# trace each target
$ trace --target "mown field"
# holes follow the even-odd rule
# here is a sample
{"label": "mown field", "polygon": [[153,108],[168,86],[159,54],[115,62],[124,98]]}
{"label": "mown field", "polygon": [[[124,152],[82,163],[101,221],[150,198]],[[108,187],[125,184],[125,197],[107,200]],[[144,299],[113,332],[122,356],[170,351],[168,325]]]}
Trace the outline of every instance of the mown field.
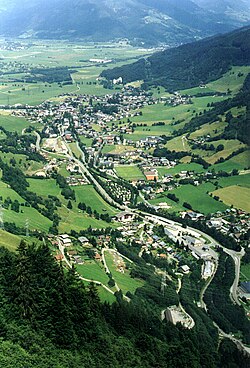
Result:
{"label": "mown field", "polygon": [[12,116],[5,112],[0,110],[0,126],[11,132],[13,132],[15,131],[19,133],[20,134],[24,128],[25,128],[31,125],[32,124],[24,119],[24,118]]}
{"label": "mown field", "polygon": [[180,203],[186,202],[190,204],[195,211],[201,212],[205,214],[213,213],[219,211],[224,211],[227,207],[225,204],[217,201],[208,195],[210,192],[214,191],[215,188],[213,184],[209,183],[206,183],[198,186],[188,185],[184,185],[178,188],[171,191],[173,193],[180,199]]}
{"label": "mown field", "polygon": [[213,192],[213,195],[217,196],[226,204],[230,206],[232,205],[237,208],[244,210],[250,213],[250,200],[249,202],[250,194],[250,188],[243,187],[236,185],[232,185],[234,186],[230,186],[220,189],[219,189]]}
{"label": "mown field", "polygon": [[135,165],[131,166],[132,165],[122,165],[118,166],[115,166],[115,170],[118,176],[126,180],[132,181],[135,180],[140,180],[140,179],[144,180],[145,178],[145,177],[139,168]]}

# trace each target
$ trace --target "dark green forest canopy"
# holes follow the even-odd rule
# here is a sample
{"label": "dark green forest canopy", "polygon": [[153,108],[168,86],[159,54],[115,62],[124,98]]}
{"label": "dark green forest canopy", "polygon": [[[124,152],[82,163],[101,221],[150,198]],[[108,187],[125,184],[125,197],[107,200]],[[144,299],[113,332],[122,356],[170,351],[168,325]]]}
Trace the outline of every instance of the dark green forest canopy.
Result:
{"label": "dark green forest canopy", "polygon": [[100,75],[110,80],[115,78],[122,77],[125,83],[143,79],[146,85],[161,85],[170,91],[189,88],[218,79],[234,65],[240,66],[250,64],[250,27],[246,27],[225,35],[217,36],[200,41],[184,45],[157,53],[146,59],[142,59],[130,65],[125,65],[121,67],[103,71]]}
{"label": "dark green forest canopy", "polygon": [[[67,271],[55,262],[50,253],[49,247],[45,245],[40,246],[30,245],[21,242],[16,254],[12,253],[4,248],[0,248],[0,327],[1,340],[0,347],[0,366],[8,368],[45,368],[58,367],[62,368],[97,367],[130,367],[143,368],[160,367],[168,368],[179,367],[194,368],[203,367],[212,368],[218,367],[222,368],[227,367],[229,363],[234,363],[234,367],[247,368],[247,359],[238,352],[230,342],[221,344],[218,351],[218,337],[214,336],[215,329],[201,321],[201,313],[196,327],[192,330],[188,330],[179,325],[175,326],[167,322],[162,323],[153,309],[145,303],[135,298],[129,303],[125,302],[118,296],[118,301],[111,305],[107,304],[101,304],[96,290],[93,285],[85,287],[73,270]],[[236,352],[233,357],[227,354],[228,346]]]}

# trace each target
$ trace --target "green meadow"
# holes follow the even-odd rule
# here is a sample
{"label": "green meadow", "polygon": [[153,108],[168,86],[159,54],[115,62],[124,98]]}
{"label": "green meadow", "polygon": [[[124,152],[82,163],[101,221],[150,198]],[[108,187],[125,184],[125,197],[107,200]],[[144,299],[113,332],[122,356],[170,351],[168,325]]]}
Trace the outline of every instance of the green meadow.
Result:
{"label": "green meadow", "polygon": [[106,251],[105,254],[105,259],[108,267],[113,277],[117,284],[124,294],[129,291],[129,292],[134,293],[137,288],[141,287],[145,284],[142,280],[131,278],[129,274],[129,271],[126,269],[124,273],[122,273],[118,271],[114,261],[114,257],[112,252]]}
{"label": "green meadow", "polygon": [[121,165],[115,167],[115,170],[118,176],[126,180],[133,181],[131,180],[136,180],[145,179],[145,178],[140,169],[135,165],[132,166],[128,165]]}

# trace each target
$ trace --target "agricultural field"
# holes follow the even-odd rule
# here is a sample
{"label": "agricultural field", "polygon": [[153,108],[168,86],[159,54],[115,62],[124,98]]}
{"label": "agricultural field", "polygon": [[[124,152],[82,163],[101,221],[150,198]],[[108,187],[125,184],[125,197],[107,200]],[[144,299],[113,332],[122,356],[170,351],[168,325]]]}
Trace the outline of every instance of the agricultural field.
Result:
{"label": "agricultural field", "polygon": [[76,203],[83,202],[87,205],[85,206],[89,206],[93,209],[91,210],[95,210],[99,213],[109,213],[110,215],[114,215],[118,212],[113,207],[108,204],[104,200],[96,191],[92,185],[86,185],[82,186],[79,186],[74,188],[76,196]]}
{"label": "agricultural field", "polygon": [[132,165],[122,165],[118,166],[115,166],[115,170],[118,176],[126,180],[132,181],[135,180],[140,180],[140,179],[144,180],[145,178],[143,174],[139,168],[135,165],[131,166]]}
{"label": "agricultural field", "polygon": [[[2,62],[5,66],[5,75],[0,78],[0,104],[6,105],[8,104],[13,105],[17,103],[35,105],[49,99],[56,102],[64,98],[63,96],[70,93],[103,95],[107,93],[113,93],[115,90],[106,89],[96,80],[107,65],[91,62],[90,59],[95,59],[110,60],[109,66],[119,66],[125,63],[130,63],[136,61],[139,57],[144,56],[150,52],[148,51],[118,44],[94,44],[84,45],[80,43],[78,45],[57,41],[37,41],[27,50],[22,50],[14,51],[2,50],[1,54]],[[37,83],[31,83],[25,82],[27,68],[59,68],[67,66],[71,72],[72,84],[58,83],[48,83],[37,81]],[[14,78],[12,72],[14,67],[16,73]],[[13,67],[13,62],[17,63]]]}
{"label": "agricultural field", "polygon": [[218,172],[219,171],[225,171],[230,172],[234,169],[239,170],[244,170],[249,168],[250,166],[250,151],[248,150],[246,151],[241,153],[222,163],[217,163],[219,164],[212,165],[210,169],[213,169]]}
{"label": "agricultural field", "polygon": [[18,226],[24,228],[27,220],[29,223],[29,230],[38,230],[42,231],[47,232],[52,223],[50,220],[43,216],[36,210],[34,208],[25,206],[25,200],[21,197],[13,190],[6,184],[0,181],[0,191],[2,199],[2,202],[9,197],[12,201],[17,200],[20,204],[20,212],[16,212],[12,210],[8,209],[3,209],[4,222],[14,222]]}
{"label": "agricultural field", "polygon": [[233,206],[236,208],[244,210],[249,213],[250,211],[250,200],[249,202],[250,194],[250,188],[242,187],[241,186],[233,185],[234,186],[230,186],[214,191],[213,194],[214,196],[218,196],[223,202],[229,206]]}
{"label": "agricultural field", "polygon": [[[188,185],[184,185],[178,188],[171,191],[170,192],[175,194],[180,200],[180,204],[183,204],[183,202],[188,202],[192,207],[195,211],[201,212],[205,214],[214,213],[218,211],[223,211],[227,209],[227,206],[223,203],[217,201],[208,195],[213,192],[216,186],[210,183],[206,183],[198,186]],[[167,201],[168,203],[168,198]]]}
{"label": "agricultural field", "polygon": [[98,262],[94,260],[85,260],[83,265],[77,265],[76,268],[77,272],[84,278],[95,281],[98,281],[104,284],[104,285],[108,285],[109,278],[105,272],[104,266],[103,266],[101,262]]}
{"label": "agricultural field", "polygon": [[161,167],[157,167],[158,173],[159,173],[159,177],[162,177],[166,175],[174,175],[178,174],[182,171],[193,171],[197,173],[201,173],[205,171],[205,170],[202,166],[202,165],[195,163],[181,163],[171,168]]}
{"label": "agricultural field", "polygon": [[240,175],[225,177],[221,178],[217,180],[219,185],[220,186],[224,188],[225,187],[234,186],[238,185],[239,186],[250,188],[250,175],[249,173],[244,175]]}
{"label": "agricultural field", "polygon": [[24,119],[24,118],[12,116],[4,112],[5,111],[0,111],[0,125],[8,131],[12,132],[16,132],[20,134],[24,128],[26,128],[32,124]]}
{"label": "agricultural field", "polygon": [[20,243],[21,239],[19,236],[15,235],[12,234],[2,230],[0,230],[0,246],[3,246],[11,251],[15,251],[17,247]]}
{"label": "agricultural field", "polygon": [[145,284],[142,280],[131,278],[127,269],[125,269],[124,273],[121,272],[117,270],[117,267],[114,260],[114,254],[110,252],[106,251],[105,254],[105,259],[108,267],[113,277],[117,284],[123,292],[125,295],[129,290],[129,292],[134,293],[136,289],[143,286]]}

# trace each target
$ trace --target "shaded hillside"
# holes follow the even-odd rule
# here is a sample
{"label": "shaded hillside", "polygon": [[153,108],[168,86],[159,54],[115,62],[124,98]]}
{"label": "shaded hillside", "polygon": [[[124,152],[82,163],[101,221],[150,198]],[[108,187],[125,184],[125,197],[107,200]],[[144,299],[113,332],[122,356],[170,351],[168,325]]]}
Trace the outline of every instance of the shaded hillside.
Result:
{"label": "shaded hillside", "polygon": [[[37,248],[33,245],[29,246],[22,242],[18,248],[17,255],[0,247],[0,278],[1,282],[0,297],[2,302],[0,306],[1,322],[0,366],[8,368],[49,368],[53,367],[70,368],[88,367],[97,368],[104,367],[168,368],[177,367],[190,368],[225,368],[230,361],[243,368],[247,367],[247,360],[230,341],[222,342],[218,351],[218,335],[211,321],[200,308],[194,307],[195,328],[188,330],[179,325],[175,326],[168,322],[161,322],[157,314],[157,310],[134,296],[130,303],[124,302],[117,296],[118,301],[112,305],[100,303],[94,286],[85,287],[73,271],[64,272],[63,268],[54,262],[50,254],[50,249],[44,245]],[[192,294],[183,292],[182,298],[193,305]],[[235,353],[232,358],[227,351],[229,347]],[[152,286],[148,290],[152,292]]]}
{"label": "shaded hillside", "polygon": [[170,91],[198,86],[201,83],[206,83],[218,79],[234,65],[250,65],[250,26],[228,34],[222,35],[170,49],[164,51],[153,55],[147,59],[141,59],[135,63],[118,68],[103,71],[101,76],[110,79],[122,77],[125,83],[137,80],[144,80],[147,85],[161,85]]}
{"label": "shaded hillside", "polygon": [[108,41],[120,38],[128,38],[132,43],[152,45],[162,43],[170,45],[174,45],[188,42],[221,32],[226,32],[246,24],[250,19],[250,14],[248,19],[238,17],[240,10],[235,11],[235,17],[230,17],[224,12],[201,7],[192,0],[89,0],[22,0],[0,0],[0,34],[7,36],[19,36],[55,39],[70,39],[83,38],[87,40]]}

